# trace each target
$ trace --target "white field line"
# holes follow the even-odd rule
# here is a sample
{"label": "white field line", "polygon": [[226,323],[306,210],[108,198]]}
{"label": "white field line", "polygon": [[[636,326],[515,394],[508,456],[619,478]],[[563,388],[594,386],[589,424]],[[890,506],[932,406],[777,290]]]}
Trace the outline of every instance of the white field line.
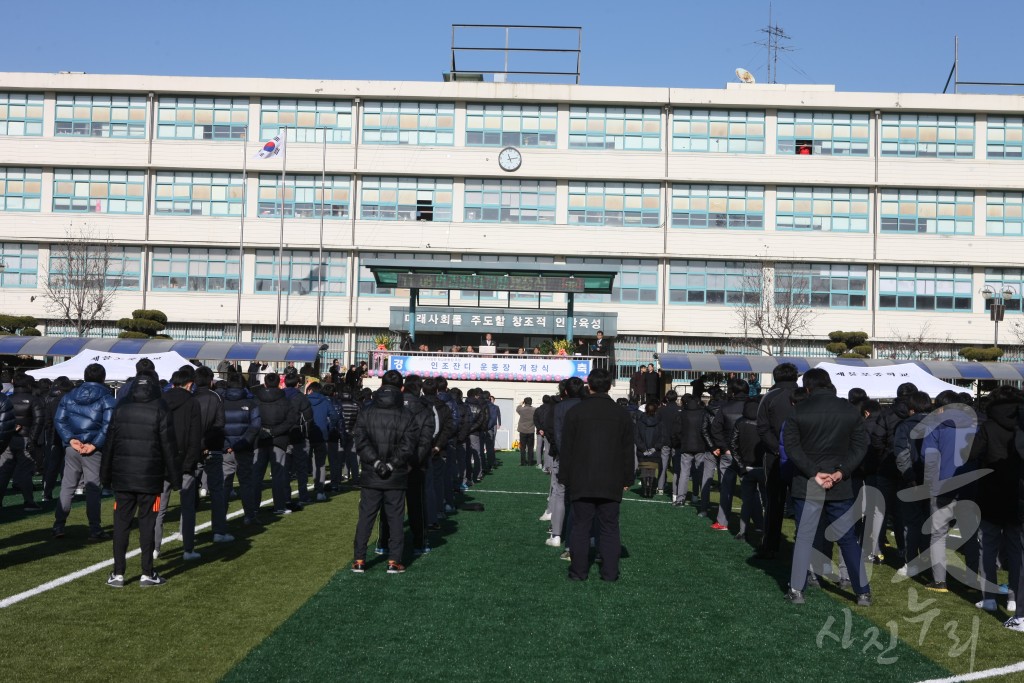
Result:
{"label": "white field line", "polygon": [[956,683],[969,681],[982,680],[1024,671],[1024,661],[1015,664],[964,674],[955,675],[947,678],[937,679],[929,679],[918,683]]}
{"label": "white field line", "polygon": [[[57,578],[28,590],[0,600],[0,609],[6,608],[15,604],[106,568],[113,566],[113,558],[111,558]],[[160,545],[180,539],[180,534],[176,532],[163,538]],[[141,547],[126,553],[126,560],[141,555]],[[196,532],[212,527],[212,522],[205,522],[194,527]],[[227,515],[226,519],[233,519],[243,515],[245,511],[240,509]],[[272,498],[260,502],[260,508],[273,502]]]}

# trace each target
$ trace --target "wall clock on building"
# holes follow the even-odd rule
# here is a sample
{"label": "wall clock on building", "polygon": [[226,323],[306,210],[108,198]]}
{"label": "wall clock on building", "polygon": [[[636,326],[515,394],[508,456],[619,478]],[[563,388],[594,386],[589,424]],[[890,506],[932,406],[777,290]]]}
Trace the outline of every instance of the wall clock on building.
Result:
{"label": "wall clock on building", "polygon": [[519,150],[513,147],[505,147],[500,152],[498,158],[500,168],[505,171],[509,172],[513,172],[519,169],[522,163],[522,156]]}

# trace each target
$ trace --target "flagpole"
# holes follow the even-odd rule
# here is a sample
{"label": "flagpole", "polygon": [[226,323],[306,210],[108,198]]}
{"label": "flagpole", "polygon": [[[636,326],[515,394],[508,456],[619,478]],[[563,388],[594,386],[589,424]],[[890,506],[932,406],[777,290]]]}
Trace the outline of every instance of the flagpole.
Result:
{"label": "flagpole", "polygon": [[238,252],[239,258],[237,295],[236,306],[236,342],[240,342],[240,325],[242,301],[242,287],[244,280],[243,273],[244,253],[243,255],[244,243],[244,234],[245,216],[247,205],[247,126],[243,129],[242,142],[243,168],[242,171],[243,193],[242,212],[241,210],[239,237],[239,248]]}
{"label": "flagpole", "polygon": [[284,226],[285,207],[284,202],[286,187],[287,137],[287,127],[284,127],[282,138],[282,170],[280,192],[280,214],[279,245],[277,259],[278,270],[277,295],[277,306],[275,330],[275,343],[280,343],[280,336],[282,304],[283,266]]}
{"label": "flagpole", "polygon": [[322,168],[321,187],[320,220],[319,242],[317,276],[316,323],[316,343],[321,344],[321,330],[323,291],[323,277],[324,259],[323,254],[325,219],[324,215],[326,188],[326,158],[328,129],[324,127],[323,131],[324,135],[322,151]]}

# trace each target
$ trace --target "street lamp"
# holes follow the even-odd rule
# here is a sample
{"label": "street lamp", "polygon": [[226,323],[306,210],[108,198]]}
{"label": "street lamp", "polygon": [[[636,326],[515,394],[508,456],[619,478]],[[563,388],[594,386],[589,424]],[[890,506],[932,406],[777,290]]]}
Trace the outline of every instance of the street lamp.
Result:
{"label": "street lamp", "polygon": [[1014,298],[1017,294],[1016,290],[1012,285],[1003,284],[999,290],[990,285],[986,285],[979,291],[984,299],[989,302],[990,320],[994,321],[994,346],[998,347],[998,339],[999,323],[1003,320],[1005,312],[1005,300]]}

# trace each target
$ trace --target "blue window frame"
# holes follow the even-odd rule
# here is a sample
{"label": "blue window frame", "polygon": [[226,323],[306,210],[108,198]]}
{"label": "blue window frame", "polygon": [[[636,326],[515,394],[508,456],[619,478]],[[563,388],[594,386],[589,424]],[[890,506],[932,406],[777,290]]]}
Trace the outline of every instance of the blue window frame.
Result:
{"label": "blue window frame", "polygon": [[388,177],[368,176],[363,178],[361,185],[361,207],[360,218],[370,220],[383,220],[448,222],[452,220],[453,179],[446,178]]}
{"label": "blue window frame", "polygon": [[541,223],[554,223],[556,202],[556,182],[551,180],[477,179],[467,178],[465,182],[465,222]]}
{"label": "blue window frame", "polygon": [[351,143],[352,123],[352,102],[347,100],[307,100],[285,99],[263,99],[261,103],[260,124],[260,136],[262,140],[268,140],[278,135],[281,128],[287,128],[288,142],[323,143],[325,135],[328,143]]}
{"label": "blue window frame", "polygon": [[[324,217],[330,219],[343,219],[349,216],[351,181],[350,176],[287,175],[284,202],[284,215],[288,218],[321,218],[321,208]],[[261,174],[259,180],[258,217],[281,217],[281,199],[279,190],[281,178],[280,174]]]}
{"label": "blue window frame", "polygon": [[158,138],[166,139],[213,140],[235,140],[245,138],[248,124],[249,102],[248,98],[172,97],[161,97],[158,104],[157,121]]}
{"label": "blue window frame", "polygon": [[947,311],[968,312],[972,311],[972,273],[970,268],[960,267],[918,267],[909,265],[885,266],[880,266],[879,281],[879,308],[889,310]]}
{"label": "blue window frame", "polygon": [[869,228],[870,196],[866,188],[778,186],[776,194],[776,230],[806,230],[848,232],[867,232]]}
{"label": "blue window frame", "polygon": [[41,204],[42,168],[0,167],[0,211],[41,211]]}
{"label": "blue window frame", "polygon": [[0,287],[7,288],[35,288],[37,284],[38,266],[38,245],[31,243],[0,242],[0,262],[4,267],[0,271]]}
{"label": "blue window frame", "polygon": [[117,138],[146,138],[147,97],[143,96],[115,95],[58,94],[56,100],[54,132],[56,136],[75,136]]}
{"label": "blue window frame", "polygon": [[1024,194],[1017,192],[999,192],[989,191],[986,197],[986,234],[1001,236],[1024,236]]}
{"label": "blue window frame", "polygon": [[672,185],[672,227],[737,229],[760,230],[764,229],[764,188],[760,186],[728,185]]}
{"label": "blue window frame", "polygon": [[880,228],[882,232],[943,234],[956,234],[965,235],[974,233],[974,193],[970,191],[895,189],[881,190]]}
{"label": "blue window frame", "polygon": [[974,158],[975,120],[974,115],[946,115],[882,113],[881,156],[917,157],[922,158]]}
{"label": "blue window frame", "polygon": [[[284,270],[280,275],[286,293],[301,295],[316,294],[318,290],[324,295],[344,296],[347,288],[347,253],[338,251],[322,251],[322,257],[318,250],[284,250],[283,255]],[[255,293],[276,293],[278,287],[277,250],[257,250],[255,269]]]}
{"label": "blue window frame", "polygon": [[638,183],[569,181],[569,200],[568,221],[570,225],[621,227],[657,227],[660,223],[661,198],[660,185],[656,183]]}
{"label": "blue window frame", "polygon": [[[106,259],[105,287],[134,292],[140,289],[142,257],[142,248],[137,246],[120,246],[107,244],[105,245],[87,245],[85,255],[89,261],[100,263]],[[50,280],[59,279],[70,271],[74,276],[74,271],[82,266],[82,246],[74,245],[69,257],[66,245],[54,244],[51,249],[48,267]]]}
{"label": "blue window frame", "polygon": [[669,299],[670,303],[725,305],[740,305],[746,303],[756,303],[760,301],[761,283],[760,263],[689,260],[672,260],[670,264],[669,281]]}
{"label": "blue window frame", "polygon": [[[1007,285],[1014,293],[1012,297],[1004,297],[1005,311],[1010,312],[1020,313],[1022,309],[1022,296],[1024,296],[1024,269],[1016,268],[985,268],[985,284],[991,287],[998,292],[1002,292]],[[984,308],[987,312],[991,306],[992,300],[984,300]]]}
{"label": "blue window frame", "polygon": [[674,109],[672,115],[672,150],[678,152],[702,152],[763,154],[765,150],[765,111],[688,109]]}
{"label": "blue window frame", "polygon": [[159,291],[202,292],[237,292],[239,284],[239,263],[237,250],[175,247],[156,247],[153,252],[152,261],[152,290]]}
{"label": "blue window frame", "polygon": [[137,171],[88,169],[55,169],[53,187],[53,212],[107,213],[116,214],[142,214],[144,209],[145,172]]}
{"label": "blue window frame", "polygon": [[367,101],[363,108],[363,125],[362,142],[369,144],[396,144],[450,146],[454,144],[454,132],[455,106],[453,102],[425,102]]}
{"label": "blue window frame", "polygon": [[612,294],[578,294],[574,297],[577,302],[586,302],[607,303],[612,302],[625,303],[654,304],[658,303],[658,261],[650,259],[625,259],[590,257],[567,257],[566,262],[572,264],[600,265],[616,269],[618,273],[614,280]]}
{"label": "blue window frame", "polygon": [[157,172],[155,189],[155,213],[167,215],[216,216],[241,216],[244,210],[245,185],[241,173]]}
{"label": "blue window frame", "polygon": [[0,135],[15,136],[41,136],[43,132],[43,117],[44,97],[43,93],[7,92],[0,92]]}
{"label": "blue window frame", "polygon": [[776,303],[782,305],[807,305],[817,308],[841,309],[846,308],[862,309],[866,307],[867,291],[867,267],[863,265],[817,263],[777,263],[775,267],[774,289]]}
{"label": "blue window frame", "polygon": [[1013,117],[989,116],[987,122],[987,159],[1019,159],[1024,158],[1024,117]]}
{"label": "blue window frame", "polygon": [[470,102],[466,107],[466,146],[495,146],[538,147],[554,148],[557,143],[557,106],[551,105],[476,104]]}
{"label": "blue window frame", "polygon": [[868,156],[870,147],[869,126],[869,115],[865,113],[810,111],[779,111],[777,129],[777,153],[782,154],[807,153],[807,148],[814,155],[855,156]]}
{"label": "blue window frame", "polygon": [[569,148],[649,151],[661,150],[661,111],[657,108],[637,108],[582,106],[570,107]]}

